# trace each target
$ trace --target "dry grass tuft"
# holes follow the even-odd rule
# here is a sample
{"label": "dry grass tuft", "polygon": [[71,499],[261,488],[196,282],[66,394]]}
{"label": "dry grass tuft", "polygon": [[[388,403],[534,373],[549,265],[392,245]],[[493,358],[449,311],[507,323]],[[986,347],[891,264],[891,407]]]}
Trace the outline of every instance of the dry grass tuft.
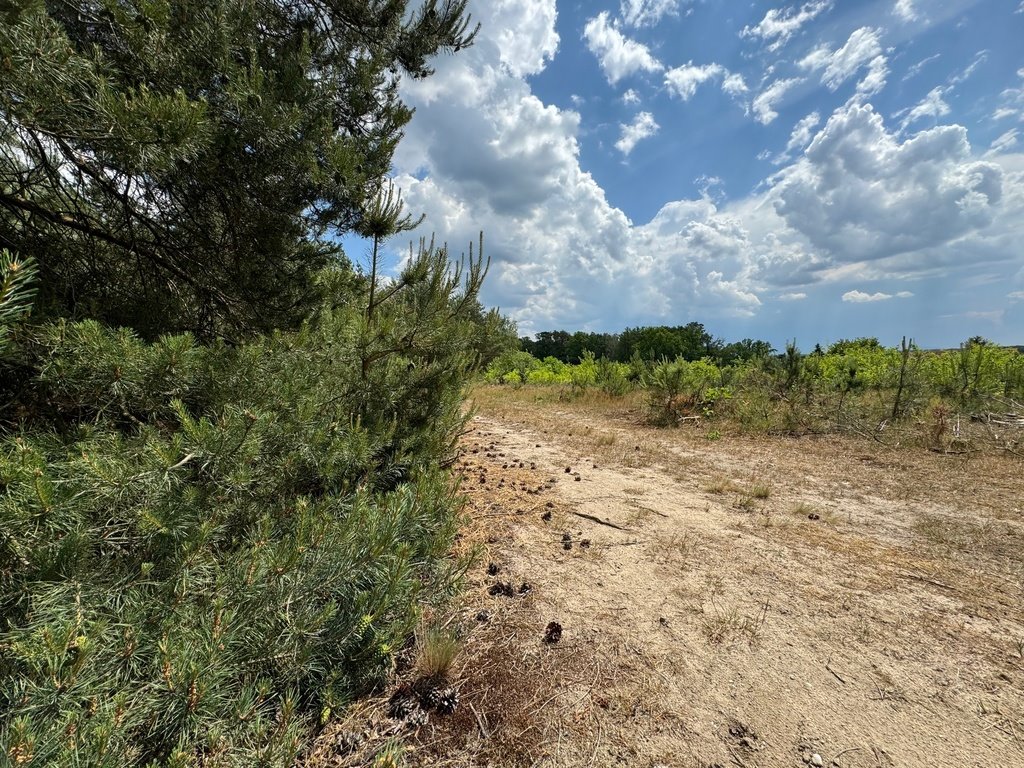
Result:
{"label": "dry grass tuft", "polygon": [[758,483],[751,486],[747,491],[748,495],[755,499],[762,500],[769,498],[771,494],[771,488],[769,485],[762,483]]}
{"label": "dry grass tuft", "polygon": [[417,655],[416,668],[420,675],[429,678],[447,678],[452,666],[460,651],[461,645],[456,633],[449,629],[442,627],[429,627],[417,635]]}
{"label": "dry grass tuft", "polygon": [[719,476],[713,479],[708,484],[704,486],[704,490],[709,493],[719,495],[725,494],[734,490],[735,486],[733,482],[727,478]]}
{"label": "dry grass tuft", "polygon": [[[543,758],[555,733],[572,721],[573,679],[584,680],[588,654],[567,652],[569,646],[546,647],[541,641],[545,622],[528,601],[516,604],[495,616],[469,638],[453,672],[453,679],[459,680],[460,705],[450,717],[431,718],[410,740],[411,765],[424,766],[531,766]],[[524,643],[524,639],[536,636],[536,644]]]}
{"label": "dry grass tuft", "polygon": [[701,545],[699,537],[695,534],[686,531],[686,533],[657,537],[652,543],[652,550],[655,561],[664,564],[671,563],[685,567],[690,559],[699,552]]}
{"label": "dry grass tuft", "polygon": [[766,600],[755,613],[749,615],[741,613],[735,606],[725,610],[711,600],[711,612],[705,611],[702,627],[709,642],[715,645],[721,645],[740,638],[746,639],[749,644],[753,645],[759,638],[766,622],[770,608],[770,603]]}

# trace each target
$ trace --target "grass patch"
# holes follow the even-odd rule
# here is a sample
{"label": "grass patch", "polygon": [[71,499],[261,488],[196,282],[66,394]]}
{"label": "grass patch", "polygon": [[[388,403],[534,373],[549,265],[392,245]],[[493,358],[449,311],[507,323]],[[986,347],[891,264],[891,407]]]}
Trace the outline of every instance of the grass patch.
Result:
{"label": "grass patch", "polygon": [[418,652],[417,657],[417,668],[420,674],[429,678],[446,678],[461,649],[461,643],[455,632],[449,629],[441,627],[430,627],[420,633],[417,639]]}
{"label": "grass patch", "polygon": [[655,560],[662,563],[681,563],[684,567],[688,560],[699,551],[701,543],[698,536],[690,532],[679,534],[673,534],[656,538],[652,543],[652,548]]}
{"label": "grass patch", "polygon": [[759,639],[767,619],[771,604],[766,600],[755,613],[749,615],[741,613],[738,608],[721,609],[712,601],[711,605],[712,609],[710,613],[706,612],[703,622],[702,627],[709,642],[714,645],[721,645],[736,639],[745,639],[752,645]]}
{"label": "grass patch", "polygon": [[750,486],[746,494],[755,499],[762,500],[769,498],[771,494],[771,489],[769,485],[761,483]]}
{"label": "grass patch", "polygon": [[704,486],[704,490],[709,493],[719,495],[725,494],[735,489],[734,483],[728,479],[723,477],[719,477],[712,480]]}

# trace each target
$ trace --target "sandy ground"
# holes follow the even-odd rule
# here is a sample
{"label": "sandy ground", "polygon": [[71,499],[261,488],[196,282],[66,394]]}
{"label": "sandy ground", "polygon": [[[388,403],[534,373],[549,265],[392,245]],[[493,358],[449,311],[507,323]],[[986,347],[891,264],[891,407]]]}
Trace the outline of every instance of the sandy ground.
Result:
{"label": "sandy ground", "polygon": [[[501,396],[481,393],[460,462],[471,518],[464,543],[481,547],[457,621],[467,633],[463,651],[451,674],[462,694],[457,714],[420,725],[409,737],[406,760],[419,765],[656,766],[836,766],[843,768],[938,766],[1024,766],[1024,465],[1018,457],[948,457],[917,449],[895,450],[861,439],[719,437],[700,427],[655,431],[616,407],[543,401],[505,390]],[[559,642],[544,642],[551,621],[562,627]]]}

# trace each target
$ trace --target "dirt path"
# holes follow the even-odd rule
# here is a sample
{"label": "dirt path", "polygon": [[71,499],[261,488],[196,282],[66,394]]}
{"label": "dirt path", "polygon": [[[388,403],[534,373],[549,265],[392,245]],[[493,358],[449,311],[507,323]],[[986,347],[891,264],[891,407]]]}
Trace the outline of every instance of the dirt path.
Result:
{"label": "dirt path", "polygon": [[[474,627],[458,671],[463,703],[458,716],[422,728],[414,754],[425,764],[501,765],[756,766],[1024,766],[1024,520],[1020,461],[961,460],[849,441],[710,439],[694,432],[649,430],[597,411],[524,402],[484,408],[466,438],[462,465],[477,539],[485,549],[463,616]],[[542,640],[550,621],[562,625],[558,643]]]}

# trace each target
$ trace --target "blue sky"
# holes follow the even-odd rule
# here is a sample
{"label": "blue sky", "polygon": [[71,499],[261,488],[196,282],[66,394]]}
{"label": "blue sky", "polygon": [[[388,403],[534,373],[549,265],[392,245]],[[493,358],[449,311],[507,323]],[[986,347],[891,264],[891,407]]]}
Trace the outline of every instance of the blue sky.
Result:
{"label": "blue sky", "polygon": [[460,250],[482,229],[492,265],[483,299],[514,317],[523,333],[559,328],[616,331],[628,326],[699,321],[724,338],[763,337],[778,346],[795,337],[802,348],[844,337],[874,335],[891,344],[905,334],[928,346],[949,346],[977,333],[1002,343],[1024,343],[1024,2],[1020,0],[813,0],[800,4],[714,0],[608,0],[592,3],[545,0],[470,0],[470,12],[483,25],[476,45],[458,55],[440,57],[433,78],[402,84],[403,97],[417,110],[395,157],[394,174],[411,212],[427,214],[422,230]]}

